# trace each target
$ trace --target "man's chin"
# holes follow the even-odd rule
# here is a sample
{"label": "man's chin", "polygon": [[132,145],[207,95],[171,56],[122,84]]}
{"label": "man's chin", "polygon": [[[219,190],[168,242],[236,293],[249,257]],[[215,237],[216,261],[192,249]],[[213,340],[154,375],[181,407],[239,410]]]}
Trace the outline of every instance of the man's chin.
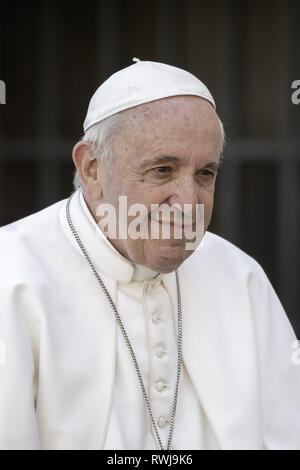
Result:
{"label": "man's chin", "polygon": [[156,247],[150,258],[151,260],[152,269],[159,272],[164,273],[168,273],[173,271],[177,269],[194,251],[186,250],[184,245],[176,243],[171,243],[160,247]]}

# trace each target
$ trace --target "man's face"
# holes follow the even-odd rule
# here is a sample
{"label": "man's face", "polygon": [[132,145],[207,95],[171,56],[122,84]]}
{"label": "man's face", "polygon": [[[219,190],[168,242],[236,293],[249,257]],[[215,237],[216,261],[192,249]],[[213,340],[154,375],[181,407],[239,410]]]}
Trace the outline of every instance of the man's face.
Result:
{"label": "man's face", "polygon": [[[121,254],[132,261],[160,272],[170,272],[177,268],[193,251],[185,249],[187,240],[183,237],[179,239],[174,237],[174,226],[169,239],[160,238],[156,239],[151,238],[150,222],[151,212],[151,205],[174,204],[184,209],[184,204],[191,204],[193,220],[195,223],[196,204],[204,204],[204,231],[206,231],[211,219],[216,176],[221,150],[221,130],[217,116],[213,108],[206,100],[192,96],[183,96],[167,98],[143,105],[127,111],[128,119],[123,129],[117,134],[113,144],[113,162],[101,162],[98,171],[103,194],[96,204],[107,203],[112,204],[118,213],[119,196],[127,196],[127,206],[138,203],[143,204],[148,209],[149,236],[145,239],[111,239],[111,242]],[[128,217],[128,223],[133,218]]]}

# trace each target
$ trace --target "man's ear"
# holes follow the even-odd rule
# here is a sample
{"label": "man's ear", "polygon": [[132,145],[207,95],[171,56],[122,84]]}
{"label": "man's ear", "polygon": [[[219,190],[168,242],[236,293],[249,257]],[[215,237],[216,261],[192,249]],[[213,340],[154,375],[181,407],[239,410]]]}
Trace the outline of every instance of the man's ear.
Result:
{"label": "man's ear", "polygon": [[81,181],[84,191],[92,200],[96,200],[100,198],[102,194],[102,189],[99,177],[99,164],[95,154],[93,151],[91,143],[79,141],[73,148],[72,156],[74,163],[80,176]]}

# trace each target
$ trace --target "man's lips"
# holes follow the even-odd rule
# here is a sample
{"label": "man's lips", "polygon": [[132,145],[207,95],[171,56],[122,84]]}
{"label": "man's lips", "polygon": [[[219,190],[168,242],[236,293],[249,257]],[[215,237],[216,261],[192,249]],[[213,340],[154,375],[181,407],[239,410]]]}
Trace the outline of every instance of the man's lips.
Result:
{"label": "man's lips", "polygon": [[195,223],[188,223],[190,224],[184,223],[176,223],[169,221],[164,221],[158,220],[154,218],[152,220],[156,221],[154,222],[159,222],[159,224],[176,228],[185,229],[192,229],[194,226],[195,228]]}

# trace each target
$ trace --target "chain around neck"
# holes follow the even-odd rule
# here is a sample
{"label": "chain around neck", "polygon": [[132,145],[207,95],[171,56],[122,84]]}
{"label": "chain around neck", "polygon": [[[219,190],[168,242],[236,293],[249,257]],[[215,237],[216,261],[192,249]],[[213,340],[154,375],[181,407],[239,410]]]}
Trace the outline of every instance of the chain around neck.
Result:
{"label": "chain around neck", "polygon": [[182,311],[180,286],[178,270],[175,271],[177,294],[178,318],[178,342],[177,346],[178,350],[177,361],[177,371],[174,398],[171,413],[169,435],[166,449],[164,449],[155,421],[149,399],[147,395],[135,354],[121,319],[112,299],[101,278],[93,264],[72,222],[70,214],[70,203],[74,193],[73,193],[68,200],[66,204],[66,217],[71,231],[83,254],[87,260],[114,314],[116,320],[119,326],[131,356],[137,375],[151,422],[153,426],[160,450],[170,450],[173,436],[178,396],[178,391],[182,361]]}

